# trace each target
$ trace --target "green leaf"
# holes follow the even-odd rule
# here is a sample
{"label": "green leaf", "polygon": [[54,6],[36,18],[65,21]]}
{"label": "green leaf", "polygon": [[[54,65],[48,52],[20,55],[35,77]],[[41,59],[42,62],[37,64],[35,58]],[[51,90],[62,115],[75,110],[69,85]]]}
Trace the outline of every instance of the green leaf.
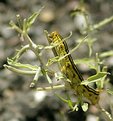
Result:
{"label": "green leaf", "polygon": [[56,62],[58,62],[59,57],[57,55],[56,57],[49,59],[46,65],[46,66],[50,66],[52,64]]}
{"label": "green leaf", "polygon": [[40,66],[37,70],[33,80],[32,81],[30,85],[30,87],[35,87],[36,84],[40,76],[41,69]]}
{"label": "green leaf", "polygon": [[82,106],[83,111],[86,112],[88,109],[88,103],[84,103]]}
{"label": "green leaf", "polygon": [[16,30],[18,32],[22,34],[23,33],[21,29],[22,28],[20,28],[11,20],[9,24],[10,24],[11,28]]}
{"label": "green leaf", "polygon": [[92,76],[88,78],[88,81],[97,80],[95,79],[103,78],[106,74],[107,76],[107,72],[101,72],[97,73],[97,74]]}
{"label": "green leaf", "polygon": [[91,76],[86,80],[85,79],[82,83],[81,81],[81,84],[89,85],[87,84],[94,82],[101,81],[102,78],[107,75],[107,72],[100,72],[95,75]]}
{"label": "green leaf", "polygon": [[78,105],[79,104],[75,104],[75,106],[74,106],[72,111],[76,111],[74,110],[78,111],[79,110]]}
{"label": "green leaf", "polygon": [[4,67],[11,71],[19,74],[30,75],[35,75],[36,71],[30,71],[32,70],[28,71],[19,69],[8,65],[4,65]]}
{"label": "green leaf", "polygon": [[87,43],[89,50],[89,58],[92,54],[93,49],[92,51],[92,49],[93,45],[96,40],[95,38],[88,37],[85,42]]}
{"label": "green leaf", "polygon": [[103,58],[103,57],[112,56],[113,56],[113,51],[112,50],[110,51],[104,52],[99,55],[99,56]]}
{"label": "green leaf", "polygon": [[27,29],[26,27],[27,31],[28,31],[32,24],[35,22],[36,18],[37,18],[44,7],[44,5],[39,11],[32,14],[27,20]]}
{"label": "green leaf", "polygon": [[55,93],[56,96],[64,102],[67,103],[69,101],[65,99],[59,95]]}
{"label": "green leaf", "polygon": [[73,103],[68,95],[68,99],[64,99],[64,98],[57,94],[55,94],[56,96],[64,102],[68,104],[68,105],[72,110],[73,111],[78,109],[78,106],[77,108],[78,105],[75,105],[73,108]]}
{"label": "green leaf", "polygon": [[50,85],[52,82],[52,81],[50,77],[49,77],[47,73],[46,72],[46,77]]}
{"label": "green leaf", "polygon": [[11,59],[7,58],[8,65],[18,68],[25,68],[33,70],[38,70],[36,69],[40,67],[37,66],[35,66],[28,64],[21,64],[23,63],[13,61],[13,59]]}

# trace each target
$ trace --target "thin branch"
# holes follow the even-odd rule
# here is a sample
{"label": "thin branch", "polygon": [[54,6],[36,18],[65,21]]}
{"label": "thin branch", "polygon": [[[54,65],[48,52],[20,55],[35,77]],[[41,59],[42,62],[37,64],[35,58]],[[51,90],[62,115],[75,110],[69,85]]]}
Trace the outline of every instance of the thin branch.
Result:
{"label": "thin branch", "polygon": [[36,91],[49,91],[59,89],[64,89],[65,87],[65,85],[59,85],[55,86],[43,87],[36,88]]}

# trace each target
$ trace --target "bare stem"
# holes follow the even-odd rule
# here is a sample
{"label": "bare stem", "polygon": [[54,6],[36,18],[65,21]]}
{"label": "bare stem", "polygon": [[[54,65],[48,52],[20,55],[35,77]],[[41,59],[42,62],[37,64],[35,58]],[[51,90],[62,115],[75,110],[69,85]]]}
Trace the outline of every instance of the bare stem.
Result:
{"label": "bare stem", "polygon": [[40,91],[49,91],[58,89],[62,89],[63,88],[64,90],[65,86],[66,85],[56,85],[58,86],[54,86],[44,87],[40,87],[35,90]]}
{"label": "bare stem", "polygon": [[113,20],[113,16],[110,17],[102,21],[101,22],[90,27],[90,31],[93,31],[98,29],[107,24],[112,22]]}

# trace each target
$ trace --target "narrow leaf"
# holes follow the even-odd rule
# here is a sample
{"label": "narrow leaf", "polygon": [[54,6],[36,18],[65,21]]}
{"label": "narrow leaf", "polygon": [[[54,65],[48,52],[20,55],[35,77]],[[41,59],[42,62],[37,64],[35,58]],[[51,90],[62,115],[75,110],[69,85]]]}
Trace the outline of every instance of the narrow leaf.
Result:
{"label": "narrow leaf", "polygon": [[101,81],[102,78],[107,75],[107,72],[101,72],[97,73],[97,74],[90,77],[86,80],[85,79],[82,83],[81,81],[81,84],[89,85],[87,84],[94,82]]}

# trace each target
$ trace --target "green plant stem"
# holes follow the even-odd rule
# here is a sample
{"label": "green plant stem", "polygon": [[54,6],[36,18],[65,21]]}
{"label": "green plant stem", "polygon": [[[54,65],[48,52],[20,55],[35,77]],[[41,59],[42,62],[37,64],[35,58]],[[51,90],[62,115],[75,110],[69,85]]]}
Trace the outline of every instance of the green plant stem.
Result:
{"label": "green plant stem", "polygon": [[17,62],[20,58],[24,52],[25,52],[29,49],[29,45],[24,45],[26,46],[23,46],[21,50],[20,49],[14,58],[13,56],[13,60]]}
{"label": "green plant stem", "polygon": [[103,118],[104,117],[106,121],[113,121],[113,117],[112,119],[110,112],[109,114],[105,109],[101,108],[101,113],[103,114]]}
{"label": "green plant stem", "polygon": [[37,82],[40,75],[41,69],[40,67],[39,67],[36,72],[34,78],[31,83],[30,86],[30,87],[34,87],[36,83]]}
{"label": "green plant stem", "polygon": [[23,35],[27,38],[30,48],[35,54],[38,60],[40,61],[41,67],[44,67],[44,64],[40,56],[39,51],[36,44],[34,43],[33,42],[29,36],[27,35],[29,34],[25,34]]}
{"label": "green plant stem", "polygon": [[91,26],[89,30],[92,31],[96,30],[111,22],[113,21],[113,16],[110,17],[100,22],[99,23],[92,26]]}
{"label": "green plant stem", "polygon": [[[49,83],[53,83],[52,82],[48,75],[46,69],[47,71],[47,68],[44,63],[40,55],[40,52],[38,47],[31,39],[28,34],[24,34],[24,35],[27,39],[29,44],[29,48],[33,51],[37,58],[40,62],[40,63],[39,67],[40,65],[40,70],[42,73],[47,79]],[[38,74],[36,73],[34,78],[36,79],[32,81],[34,82],[31,82],[31,85],[29,86],[33,87],[35,85],[36,81],[37,80],[38,80],[38,78],[36,75]],[[37,77],[37,79],[35,78]]]}
{"label": "green plant stem", "polygon": [[4,65],[4,67],[11,71],[19,74],[30,75],[35,75],[36,73],[36,71],[30,71],[22,70],[12,67],[13,66]]}
{"label": "green plant stem", "polygon": [[65,86],[66,85],[59,85],[55,86],[43,87],[36,88],[37,91],[49,91],[55,89],[55,90],[58,89],[62,89],[63,88],[64,90]]}

